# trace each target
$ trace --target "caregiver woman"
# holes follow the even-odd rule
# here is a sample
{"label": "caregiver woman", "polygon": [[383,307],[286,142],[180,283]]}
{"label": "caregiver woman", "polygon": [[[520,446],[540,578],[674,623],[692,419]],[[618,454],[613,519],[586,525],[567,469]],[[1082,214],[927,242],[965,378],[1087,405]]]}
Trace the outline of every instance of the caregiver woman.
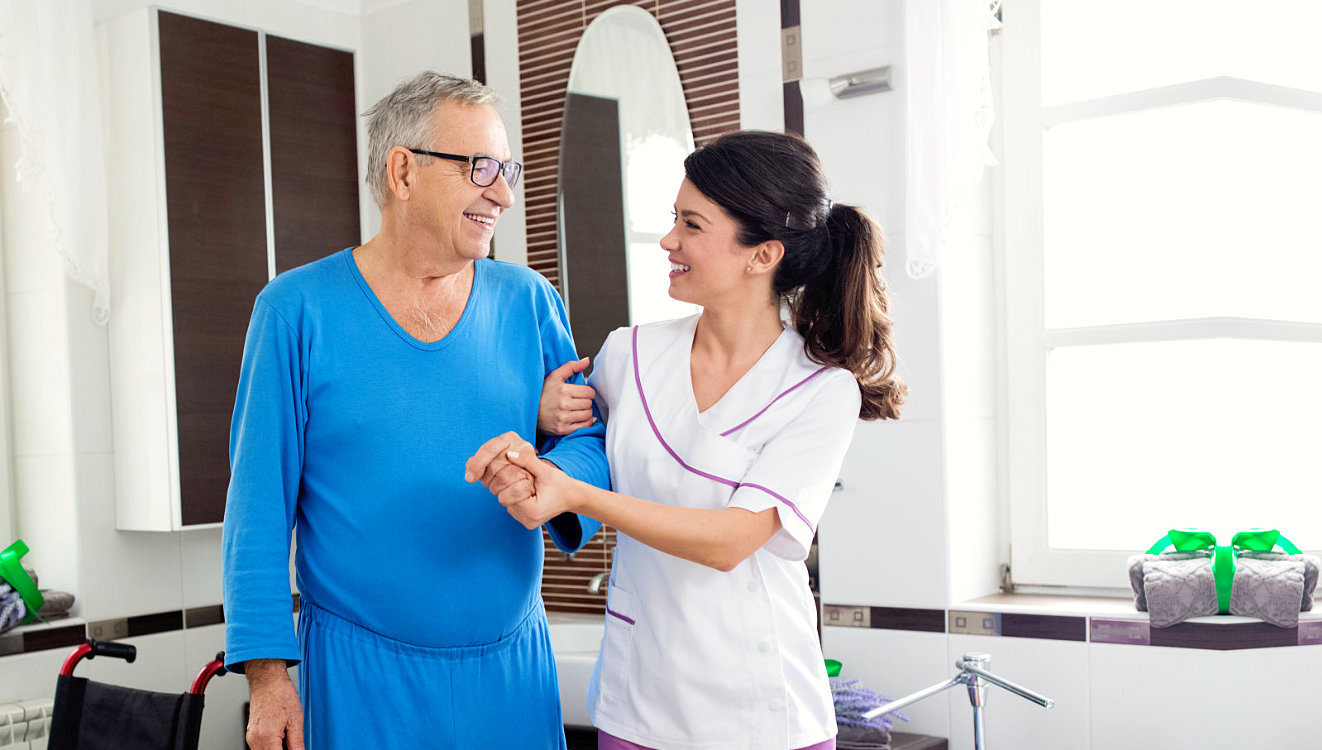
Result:
{"label": "caregiver woman", "polygon": [[798,137],[766,132],[741,132],[725,136],[689,155],[676,201],[674,228],[660,241],[671,262],[669,296],[703,307],[694,317],[615,330],[600,350],[590,382],[607,429],[607,450],[615,493],[584,485],[537,459],[532,446],[511,433],[491,440],[468,463],[470,475],[485,478],[491,466],[508,460],[532,474],[536,496],[515,485],[501,494],[509,512],[529,529],[570,510],[599,520],[619,530],[608,594],[605,636],[587,699],[602,748],[764,749],[835,748],[836,724],[804,561],[859,419],[897,418],[907,388],[897,377],[885,286],[879,274],[883,254],[880,229],[858,209],[829,201],[818,156]]}

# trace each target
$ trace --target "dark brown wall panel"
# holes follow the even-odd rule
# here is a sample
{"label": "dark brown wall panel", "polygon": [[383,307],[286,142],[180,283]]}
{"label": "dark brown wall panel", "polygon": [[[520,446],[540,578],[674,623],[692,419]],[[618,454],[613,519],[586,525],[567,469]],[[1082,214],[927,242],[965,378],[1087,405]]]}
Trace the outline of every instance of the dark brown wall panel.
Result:
{"label": "dark brown wall panel", "polygon": [[266,236],[258,33],[163,12],[159,16],[160,54],[170,265],[172,287],[176,399],[183,524],[217,523],[222,519],[228,479],[228,434],[247,323],[255,296],[267,281]]}
{"label": "dark brown wall panel", "polygon": [[277,274],[360,242],[359,202],[354,89],[354,61],[352,53],[267,35],[266,40],[274,224]]}

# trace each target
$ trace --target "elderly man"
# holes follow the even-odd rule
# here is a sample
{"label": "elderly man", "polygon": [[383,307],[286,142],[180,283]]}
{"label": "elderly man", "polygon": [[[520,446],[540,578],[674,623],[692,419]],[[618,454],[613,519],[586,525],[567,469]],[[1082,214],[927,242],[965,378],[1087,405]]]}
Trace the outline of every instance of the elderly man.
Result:
{"label": "elderly man", "polygon": [[[540,531],[525,531],[480,485],[465,483],[465,460],[491,435],[509,429],[533,438],[544,378],[565,376],[578,367],[563,305],[552,287],[535,271],[487,259],[495,223],[512,204],[521,166],[512,160],[493,90],[474,82],[426,72],[402,84],[369,112],[368,182],[381,209],[381,232],[368,242],[280,275],[257,298],[248,333],[231,434],[232,475],[223,535],[224,595],[228,667],[247,674],[252,698],[247,740],[252,748],[343,748],[564,748],[557,683],[539,585],[543,554]],[[601,486],[609,484],[600,424],[542,443],[543,456],[574,476]],[[566,513],[547,525],[555,542],[567,552],[578,548],[596,532],[596,522]],[[291,531],[297,530],[296,577],[301,597],[296,635],[290,619],[289,554]],[[506,464],[497,486],[523,481],[523,470]],[[299,664],[297,693],[286,671]]]}

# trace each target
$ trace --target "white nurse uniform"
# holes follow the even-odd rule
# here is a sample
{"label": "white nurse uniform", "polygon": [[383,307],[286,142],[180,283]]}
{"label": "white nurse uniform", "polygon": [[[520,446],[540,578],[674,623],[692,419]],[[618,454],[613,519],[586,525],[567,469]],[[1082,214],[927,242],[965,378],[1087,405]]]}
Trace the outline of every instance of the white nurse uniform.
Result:
{"label": "white nurse uniform", "polygon": [[607,428],[606,448],[616,492],[674,506],[711,509],[740,508],[755,512],[775,507],[782,528],[760,549],[727,573],[654,550],[619,532],[608,594],[605,636],[587,699],[594,724],[605,732],[648,747],[684,750],[787,749],[813,745],[836,735],[834,712],[818,639],[816,611],[803,563],[857,423],[860,391],[851,372],[810,362],[799,334],[787,328],[757,362],[717,403],[699,414],[690,378],[690,354],[698,316],[613,331],[598,355],[590,381]]}

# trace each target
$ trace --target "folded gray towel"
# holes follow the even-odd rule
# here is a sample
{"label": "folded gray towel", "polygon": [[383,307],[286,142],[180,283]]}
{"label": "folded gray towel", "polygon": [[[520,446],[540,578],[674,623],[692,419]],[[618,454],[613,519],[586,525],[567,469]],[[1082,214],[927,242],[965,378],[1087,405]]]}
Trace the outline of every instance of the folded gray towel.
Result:
{"label": "folded gray towel", "polygon": [[[1231,614],[1256,617],[1279,627],[1296,627],[1299,612],[1311,610],[1321,561],[1315,556],[1274,553],[1244,552],[1238,555],[1229,608]],[[1130,582],[1135,594],[1135,609],[1149,612],[1152,627],[1168,627],[1190,618],[1216,614],[1218,608],[1209,552],[1175,553],[1156,555],[1136,555],[1129,558]]]}
{"label": "folded gray towel", "polygon": [[1168,555],[1144,555],[1131,557],[1131,575],[1137,561],[1140,584],[1136,588],[1136,608],[1150,612],[1150,626],[1160,628],[1168,627],[1193,617],[1213,615],[1218,612],[1215,582],[1210,562],[1210,554],[1188,553],[1176,553]]}
{"label": "folded gray towel", "polygon": [[838,724],[838,733],[836,739],[836,750],[891,750],[891,736],[887,730],[871,726],[862,726],[846,724]]}
{"label": "folded gray towel", "polygon": [[47,589],[41,591],[45,602],[38,610],[37,615],[45,620],[57,619],[67,616],[75,601],[74,595],[66,592]]}

